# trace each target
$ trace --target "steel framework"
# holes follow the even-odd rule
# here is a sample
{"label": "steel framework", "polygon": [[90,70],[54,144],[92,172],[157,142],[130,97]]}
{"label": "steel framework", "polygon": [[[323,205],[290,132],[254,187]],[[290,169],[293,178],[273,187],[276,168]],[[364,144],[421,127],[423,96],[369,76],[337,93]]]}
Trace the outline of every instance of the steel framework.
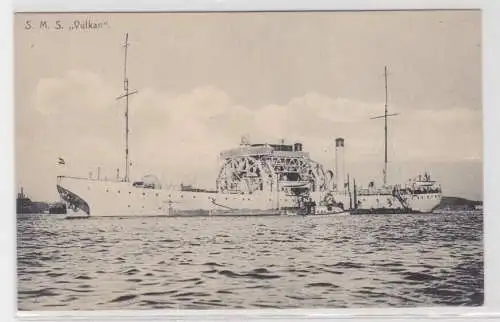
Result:
{"label": "steel framework", "polygon": [[225,158],[218,175],[217,182],[217,188],[218,192],[233,193],[251,194],[257,191],[273,191],[282,182],[282,190],[285,190],[294,183],[308,184],[309,190],[314,191],[325,191],[333,177],[327,176],[323,166],[319,163],[308,158],[288,156],[277,156],[272,155],[250,156],[246,155],[234,156],[229,156]]}

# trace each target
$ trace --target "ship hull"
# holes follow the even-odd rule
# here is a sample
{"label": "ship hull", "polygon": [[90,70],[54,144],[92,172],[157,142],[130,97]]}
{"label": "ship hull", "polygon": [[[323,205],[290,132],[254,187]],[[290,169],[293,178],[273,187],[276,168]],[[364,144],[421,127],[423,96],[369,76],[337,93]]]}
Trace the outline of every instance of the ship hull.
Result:
{"label": "ship hull", "polygon": [[[102,217],[161,216],[254,216],[279,215],[288,209],[297,209],[299,205],[298,197],[288,196],[274,192],[267,192],[260,191],[253,194],[230,194],[224,193],[185,191],[170,189],[154,189],[135,187],[130,182],[105,181],[68,177],[59,177],[57,188],[61,198],[69,204],[68,210],[83,212],[85,216]],[[409,195],[398,198],[389,194],[379,194],[361,195],[357,197],[357,208],[354,203],[350,213],[357,214],[425,213],[429,213],[438,206],[441,200],[441,193],[426,193],[428,194]],[[333,194],[334,200],[342,205],[341,210],[348,209],[351,202],[350,197],[345,194]],[[323,197],[323,193],[311,192],[311,197],[318,205]]]}
{"label": "ship hull", "polygon": [[422,193],[424,194],[408,195],[402,196],[399,198],[390,194],[382,194],[360,195],[357,199],[357,207],[351,212],[354,214],[374,214],[419,213],[431,213],[440,203],[442,197],[440,193]]}
{"label": "ship hull", "polygon": [[297,198],[293,196],[277,196],[277,193],[267,193],[261,192],[248,195],[185,191],[170,189],[160,189],[138,188],[127,182],[105,181],[66,177],[59,177],[57,189],[63,200],[70,204],[72,203],[78,207],[68,207],[73,209],[78,208],[89,216],[103,217],[154,216],[164,216],[241,215],[258,216],[279,214],[280,209],[297,207]]}

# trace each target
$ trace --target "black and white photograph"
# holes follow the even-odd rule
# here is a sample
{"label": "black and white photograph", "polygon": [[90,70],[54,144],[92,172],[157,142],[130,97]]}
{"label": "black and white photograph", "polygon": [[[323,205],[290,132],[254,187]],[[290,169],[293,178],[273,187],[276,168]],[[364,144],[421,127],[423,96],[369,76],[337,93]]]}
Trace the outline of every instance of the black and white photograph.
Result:
{"label": "black and white photograph", "polygon": [[46,311],[278,309],[469,307],[484,305],[482,34],[480,10],[404,10],[390,11],[16,13],[14,17],[15,181],[16,198],[17,306],[18,311]]}

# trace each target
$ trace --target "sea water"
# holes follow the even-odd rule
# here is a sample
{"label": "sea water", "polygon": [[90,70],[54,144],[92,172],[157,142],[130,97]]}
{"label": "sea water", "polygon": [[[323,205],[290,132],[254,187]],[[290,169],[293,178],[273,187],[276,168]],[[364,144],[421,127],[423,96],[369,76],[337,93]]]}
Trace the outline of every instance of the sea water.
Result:
{"label": "sea water", "polygon": [[321,308],[400,307],[448,305],[481,306],[484,297],[483,256],[483,215],[445,214],[422,215],[297,216],[245,217],[202,217],[170,218],[166,217],[66,219],[58,215],[21,215],[17,219],[18,290],[18,310],[182,309]]}

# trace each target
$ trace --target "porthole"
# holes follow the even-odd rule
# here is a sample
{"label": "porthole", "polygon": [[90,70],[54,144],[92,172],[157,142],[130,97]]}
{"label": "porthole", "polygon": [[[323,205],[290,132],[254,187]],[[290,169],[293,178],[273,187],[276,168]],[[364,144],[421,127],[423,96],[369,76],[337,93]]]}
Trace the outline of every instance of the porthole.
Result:
{"label": "porthole", "polygon": [[141,194],[144,196],[147,194],[144,192]]}
{"label": "porthole", "polygon": [[119,195],[120,191],[120,190],[118,190],[117,192]]}
{"label": "porthole", "polygon": [[158,195],[160,194],[156,193],[156,197],[160,196]]}

